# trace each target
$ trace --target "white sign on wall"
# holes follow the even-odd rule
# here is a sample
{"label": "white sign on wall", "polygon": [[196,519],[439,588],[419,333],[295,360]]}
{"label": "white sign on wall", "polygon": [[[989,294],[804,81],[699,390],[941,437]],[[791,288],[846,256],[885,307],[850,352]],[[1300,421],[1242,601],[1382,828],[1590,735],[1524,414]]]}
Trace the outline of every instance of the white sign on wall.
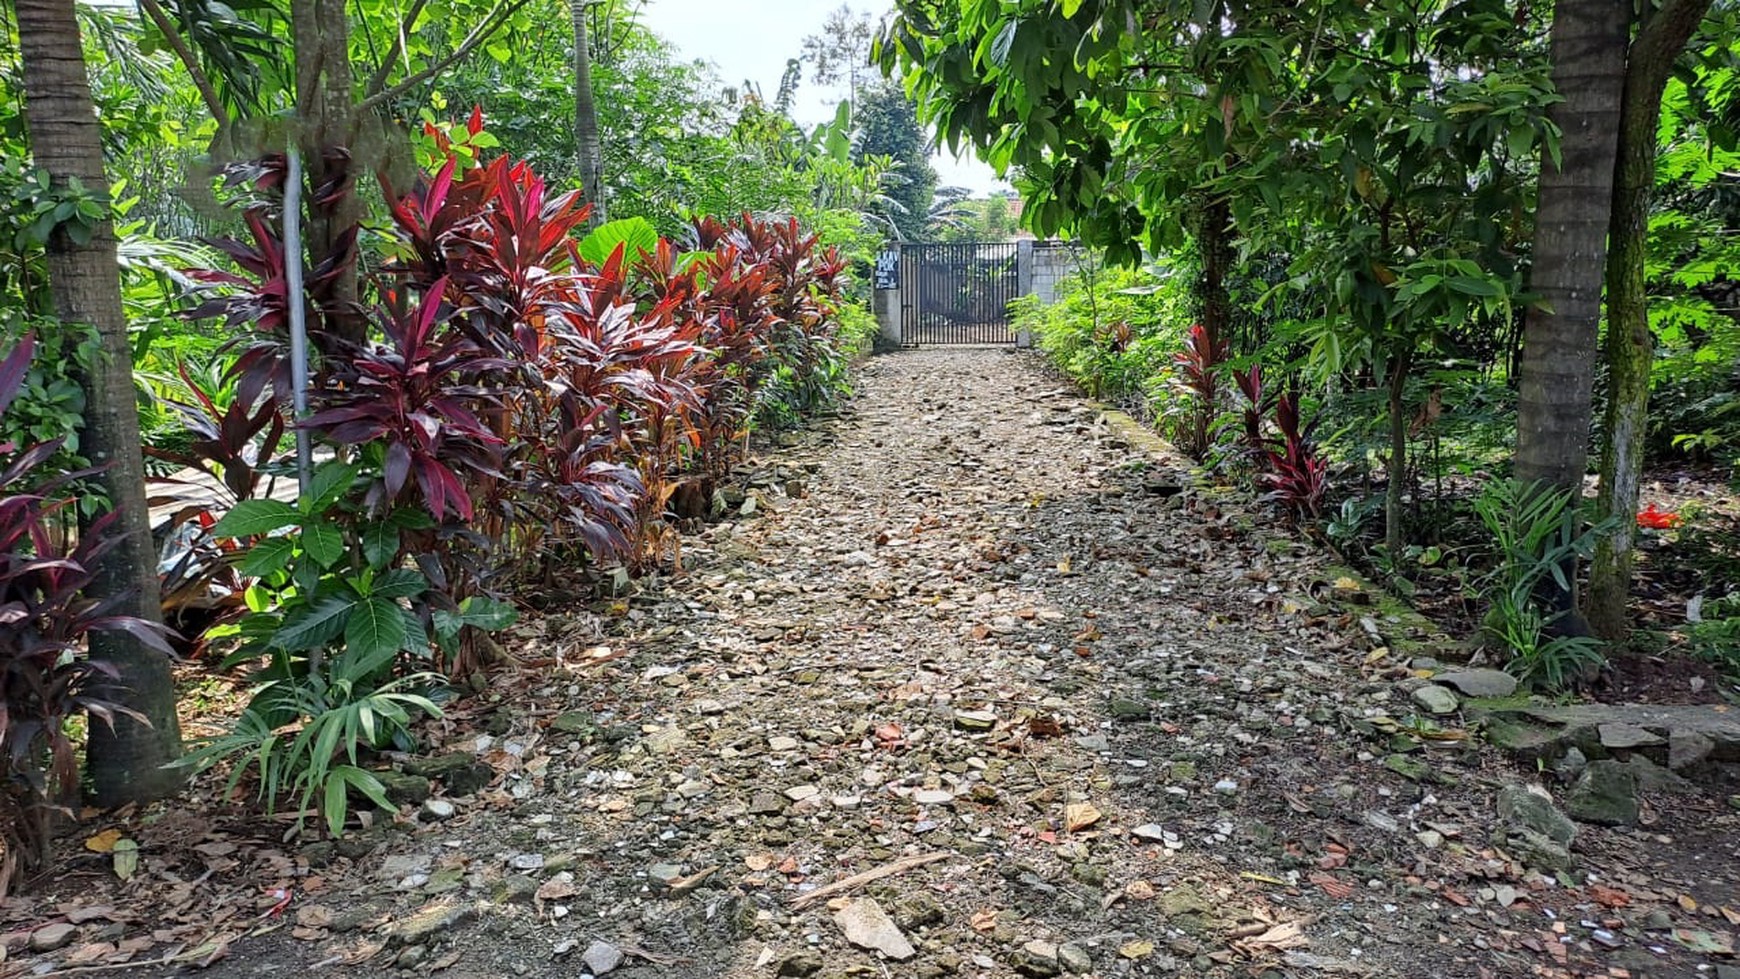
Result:
{"label": "white sign on wall", "polygon": [[874,288],[880,290],[898,289],[900,285],[899,264],[899,249],[890,248],[877,253],[874,270]]}

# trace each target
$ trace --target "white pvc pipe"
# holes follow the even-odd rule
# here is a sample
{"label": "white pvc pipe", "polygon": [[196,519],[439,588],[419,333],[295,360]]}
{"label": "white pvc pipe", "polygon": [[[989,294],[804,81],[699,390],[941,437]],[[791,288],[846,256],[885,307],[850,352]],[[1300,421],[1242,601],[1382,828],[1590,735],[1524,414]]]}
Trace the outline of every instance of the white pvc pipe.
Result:
{"label": "white pvc pipe", "polygon": [[288,171],[284,196],[283,241],[285,251],[287,307],[289,323],[293,413],[299,489],[305,494],[309,489],[312,465],[311,446],[308,433],[299,424],[307,415],[307,397],[309,373],[303,278],[303,254],[301,228],[302,162],[293,142],[287,146]]}

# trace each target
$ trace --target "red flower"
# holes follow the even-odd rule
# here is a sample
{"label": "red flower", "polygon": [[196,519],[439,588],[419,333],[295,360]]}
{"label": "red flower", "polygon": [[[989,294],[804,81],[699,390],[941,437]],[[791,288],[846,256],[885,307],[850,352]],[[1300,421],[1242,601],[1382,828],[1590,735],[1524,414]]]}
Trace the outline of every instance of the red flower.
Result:
{"label": "red flower", "polygon": [[1680,514],[1660,510],[1655,503],[1650,503],[1644,510],[1638,513],[1636,518],[1638,526],[1650,529],[1663,530],[1675,528],[1681,524],[1682,520]]}

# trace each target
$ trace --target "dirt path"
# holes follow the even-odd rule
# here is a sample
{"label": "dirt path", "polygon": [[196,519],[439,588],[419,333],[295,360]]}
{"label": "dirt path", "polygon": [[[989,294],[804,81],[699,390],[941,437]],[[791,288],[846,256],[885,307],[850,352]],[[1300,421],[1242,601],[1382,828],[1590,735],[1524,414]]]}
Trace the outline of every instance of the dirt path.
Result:
{"label": "dirt path", "polygon": [[[578,976],[594,941],[630,953],[612,976],[1263,976],[1691,975],[1701,960],[1652,923],[1730,933],[1717,908],[1734,904],[1735,821],[1710,802],[1687,818],[1705,825],[1686,855],[1644,833],[1583,829],[1576,848],[1607,892],[1533,875],[1491,843],[1495,788],[1525,775],[1456,739],[1397,754],[1410,723],[1405,665],[1384,654],[1386,624],[1324,603],[1324,563],[1266,515],[1215,503],[1126,441],[1022,354],[939,349],[874,359],[850,417],[767,463],[781,466],[755,517],[713,527],[684,548],[688,575],[630,603],[596,635],[592,619],[552,617],[525,639],[526,652],[576,662],[604,647],[622,658],[542,679],[500,698],[492,739],[456,735],[449,748],[480,751],[507,775],[493,789],[355,861],[312,850],[324,890],[297,900],[301,940],[283,930],[238,946],[213,975],[293,975],[324,959],[332,974],[379,975],[393,962],[457,976]],[[793,908],[803,892],[911,856],[942,857],[846,894],[876,899],[915,950],[899,961],[848,944],[826,900]],[[432,927],[351,967],[334,961],[398,940],[420,913]],[[1633,868],[1666,852],[1680,857],[1641,876]]]}

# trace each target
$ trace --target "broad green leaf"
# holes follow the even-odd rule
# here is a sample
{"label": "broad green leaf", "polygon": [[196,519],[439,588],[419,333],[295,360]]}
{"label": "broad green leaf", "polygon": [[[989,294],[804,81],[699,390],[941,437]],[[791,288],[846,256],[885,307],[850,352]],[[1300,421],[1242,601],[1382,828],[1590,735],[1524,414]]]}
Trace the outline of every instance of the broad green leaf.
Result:
{"label": "broad green leaf", "polygon": [[349,780],[336,770],[329,773],[324,788],[323,812],[329,831],[333,837],[341,836],[348,813],[348,794]]}
{"label": "broad green leaf", "polygon": [[849,160],[851,149],[851,103],[841,102],[836,112],[836,118],[825,130],[824,148],[831,159],[843,164]]}
{"label": "broad green leaf", "polygon": [[420,594],[429,588],[429,581],[421,572],[405,567],[388,571],[378,577],[370,591],[371,596],[384,599],[407,598]]}
{"label": "broad green leaf", "polygon": [[388,522],[373,522],[363,527],[361,534],[361,544],[364,557],[370,567],[377,569],[386,567],[397,554],[400,543],[400,532],[398,527]]}
{"label": "broad green leaf", "polygon": [[618,246],[625,246],[625,261],[633,261],[641,251],[651,253],[657,249],[659,237],[656,227],[641,216],[611,221],[596,228],[585,237],[578,246],[579,255],[588,261],[600,265],[605,263]]}
{"label": "broad green leaf", "polygon": [[513,624],[517,619],[517,611],[508,603],[492,599],[474,596],[466,599],[460,603],[459,616],[461,623],[486,631],[497,631]]}
{"label": "broad green leaf", "polygon": [[301,516],[295,508],[286,503],[265,499],[240,501],[212,527],[211,534],[215,537],[244,537],[262,535],[301,523]]}
{"label": "broad green leaf", "polygon": [[384,598],[371,597],[356,604],[345,629],[346,659],[351,662],[353,670],[347,670],[352,679],[367,675],[398,652],[405,639],[405,621],[398,605]]}
{"label": "broad green leaf", "polygon": [[302,512],[311,516],[323,513],[340,500],[356,481],[357,467],[333,460],[322,464],[312,474],[308,491],[299,502]]}
{"label": "broad green leaf", "polygon": [[427,530],[436,526],[434,519],[427,513],[419,509],[405,508],[391,512],[386,520],[388,524],[401,530]]}
{"label": "broad green leaf", "polygon": [[345,550],[345,542],[343,532],[334,524],[322,522],[312,522],[302,529],[301,540],[303,550],[323,567],[330,567],[343,557]]}
{"label": "broad green leaf", "polygon": [[295,542],[293,538],[285,536],[263,538],[253,545],[239,563],[237,567],[241,574],[251,577],[263,577],[284,569],[295,550]]}
{"label": "broad green leaf", "polygon": [[333,773],[353,786],[365,796],[385,810],[396,811],[397,807],[386,795],[384,787],[375,775],[363,769],[346,765],[334,767]]}
{"label": "broad green leaf", "polygon": [[345,632],[348,619],[355,604],[355,600],[337,593],[319,599],[309,605],[300,607],[288,615],[285,622],[273,636],[270,646],[292,652],[313,649],[324,645]]}

